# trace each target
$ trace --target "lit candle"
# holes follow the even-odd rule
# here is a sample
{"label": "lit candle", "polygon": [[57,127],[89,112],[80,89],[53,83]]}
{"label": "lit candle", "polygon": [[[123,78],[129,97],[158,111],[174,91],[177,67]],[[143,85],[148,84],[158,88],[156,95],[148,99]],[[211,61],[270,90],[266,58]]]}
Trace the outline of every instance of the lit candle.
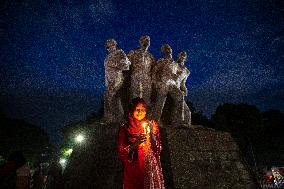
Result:
{"label": "lit candle", "polygon": [[147,124],[146,130],[147,129],[146,131],[149,136],[150,132],[150,126]]}
{"label": "lit candle", "polygon": [[149,133],[147,132],[148,130],[147,124],[148,126],[147,122],[143,122],[142,124],[144,132],[142,133],[147,134]]}

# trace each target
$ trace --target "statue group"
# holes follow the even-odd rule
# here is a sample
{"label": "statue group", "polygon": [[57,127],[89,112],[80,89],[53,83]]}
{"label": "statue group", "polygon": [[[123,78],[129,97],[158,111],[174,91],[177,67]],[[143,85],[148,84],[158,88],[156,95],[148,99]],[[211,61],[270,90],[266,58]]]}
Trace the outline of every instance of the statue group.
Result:
{"label": "statue group", "polygon": [[[183,125],[191,125],[191,113],[185,101],[185,96],[187,96],[187,89],[185,84],[190,72],[185,66],[187,55],[185,51],[179,52],[176,62],[172,56],[172,48],[167,44],[163,44],[161,48],[163,55],[164,56],[156,61],[153,55],[148,52],[150,44],[150,36],[142,36],[140,39],[140,49],[132,50],[126,55],[123,50],[117,47],[117,42],[113,39],[107,40],[105,46],[109,53],[105,59],[104,63],[105,69],[105,81],[106,89],[104,95],[104,118],[106,122],[116,122],[121,121],[124,117],[125,110],[127,106],[122,104],[126,104],[132,99],[136,97],[140,97],[144,99],[148,106],[151,112],[148,116],[156,121],[160,122],[163,111],[167,100],[171,99],[172,103],[170,108],[172,113],[170,114],[171,120],[174,120],[173,124],[178,126]],[[125,93],[129,93],[128,98],[123,98]]]}

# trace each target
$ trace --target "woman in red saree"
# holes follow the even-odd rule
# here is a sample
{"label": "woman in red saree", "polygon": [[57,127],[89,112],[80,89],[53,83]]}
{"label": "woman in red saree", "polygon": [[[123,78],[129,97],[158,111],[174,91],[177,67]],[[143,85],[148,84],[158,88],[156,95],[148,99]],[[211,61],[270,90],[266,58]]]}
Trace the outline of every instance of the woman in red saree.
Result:
{"label": "woman in red saree", "polygon": [[118,145],[118,155],[123,164],[124,169],[123,180],[123,189],[164,189],[164,182],[163,178],[161,165],[160,160],[161,144],[160,139],[160,134],[158,126],[153,120],[148,120],[146,114],[147,108],[146,104],[144,100],[140,98],[136,98],[131,101],[128,116],[128,120],[126,124],[121,125],[119,130]]}

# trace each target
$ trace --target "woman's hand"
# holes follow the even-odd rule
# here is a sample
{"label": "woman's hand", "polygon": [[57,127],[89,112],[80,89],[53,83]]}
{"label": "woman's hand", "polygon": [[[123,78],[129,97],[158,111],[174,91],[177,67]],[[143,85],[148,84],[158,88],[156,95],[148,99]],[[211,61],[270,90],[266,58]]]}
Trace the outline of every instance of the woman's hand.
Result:
{"label": "woman's hand", "polygon": [[139,145],[147,140],[146,134],[142,133],[136,140],[136,141],[131,144],[129,148],[130,151],[132,151],[138,147]]}
{"label": "woman's hand", "polygon": [[147,139],[147,135],[144,133],[143,133],[136,139],[135,143],[138,143],[138,145],[146,141]]}

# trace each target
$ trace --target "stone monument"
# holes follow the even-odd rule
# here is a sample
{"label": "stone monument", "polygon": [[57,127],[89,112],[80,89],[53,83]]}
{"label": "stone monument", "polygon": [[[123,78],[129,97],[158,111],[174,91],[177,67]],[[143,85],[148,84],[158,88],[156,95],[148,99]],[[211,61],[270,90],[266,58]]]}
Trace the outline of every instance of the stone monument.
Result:
{"label": "stone monument", "polygon": [[121,98],[118,93],[119,91],[122,87],[124,79],[123,72],[121,71],[128,70],[129,70],[130,62],[123,50],[117,48],[117,42],[113,39],[109,39],[106,43],[106,47],[109,52],[109,53],[105,59],[104,63],[105,69],[105,83],[106,89],[104,95],[104,117],[107,123],[108,122],[117,122],[115,121],[120,120],[123,118],[124,114],[123,108],[121,102]]}
{"label": "stone monument", "polygon": [[[189,127],[184,127],[184,123],[190,125],[190,111],[184,102],[184,98],[187,94],[187,90],[185,84],[186,80],[189,75],[189,71],[184,65],[186,58],[186,52],[179,53],[176,63],[172,57],[172,50],[169,45],[165,44],[161,49],[165,56],[155,64],[150,66],[154,61],[151,55],[146,52],[149,45],[149,40],[147,36],[140,39],[142,49],[130,52],[128,56],[135,66],[142,66],[139,69],[133,65],[134,72],[140,72],[146,81],[133,77],[134,81],[138,86],[132,87],[136,92],[131,91],[136,95],[149,95],[147,90],[145,94],[145,88],[151,89],[145,84],[149,84],[149,70],[151,70],[151,80],[157,93],[157,97],[155,102],[151,102],[157,114],[153,115],[159,120],[163,110],[165,102],[169,98],[173,98],[174,106],[174,114],[172,118],[176,120],[176,124],[164,125],[162,122],[159,124],[163,149],[161,155],[161,161],[166,189],[252,189],[257,188],[249,168],[244,160],[236,143],[229,133],[217,131],[201,126],[192,125]],[[108,40],[106,46],[110,52],[105,61],[106,77],[105,108],[105,117],[109,122],[98,121],[85,126],[87,135],[84,143],[76,145],[67,165],[63,175],[63,189],[90,189],[94,188],[111,189],[122,189],[122,166],[117,156],[117,141],[119,124],[115,110],[119,110],[119,116],[126,110],[120,110],[117,104],[113,105],[114,102],[119,102],[119,93],[124,77],[121,71],[129,69],[130,62],[122,50],[117,49],[115,40]],[[148,60],[143,61],[143,57]]]}
{"label": "stone monument", "polygon": [[135,98],[136,97],[140,97],[144,99],[148,106],[152,105],[151,104],[152,81],[151,76],[151,71],[153,66],[155,62],[154,56],[150,53],[149,54],[148,49],[150,45],[150,37],[148,36],[142,36],[140,39],[140,49],[130,51],[127,56],[131,62],[131,82],[130,93],[131,99]]}
{"label": "stone monument", "polygon": [[[182,117],[183,123],[185,123],[187,125],[191,125],[191,112],[188,106],[185,101],[184,97],[187,96],[188,92],[186,85],[186,82],[190,72],[184,65],[187,58],[187,53],[184,51],[183,51],[178,54],[177,62],[178,64],[177,72],[178,78],[176,82],[176,85],[178,89],[182,92],[183,96],[183,106]],[[176,109],[176,114],[180,113],[178,112],[180,111]]]}
{"label": "stone monument", "polygon": [[184,97],[183,93],[177,86],[177,82],[179,75],[177,74],[178,64],[173,60],[172,55],[172,48],[167,44],[163,44],[160,50],[164,53],[164,57],[158,60],[156,65],[153,70],[153,80],[154,86],[157,92],[157,96],[156,101],[153,108],[153,118],[159,122],[161,117],[164,106],[168,95],[173,99],[174,103],[174,109],[177,110],[174,115],[175,119],[175,124],[180,124],[183,120],[183,101]]}

